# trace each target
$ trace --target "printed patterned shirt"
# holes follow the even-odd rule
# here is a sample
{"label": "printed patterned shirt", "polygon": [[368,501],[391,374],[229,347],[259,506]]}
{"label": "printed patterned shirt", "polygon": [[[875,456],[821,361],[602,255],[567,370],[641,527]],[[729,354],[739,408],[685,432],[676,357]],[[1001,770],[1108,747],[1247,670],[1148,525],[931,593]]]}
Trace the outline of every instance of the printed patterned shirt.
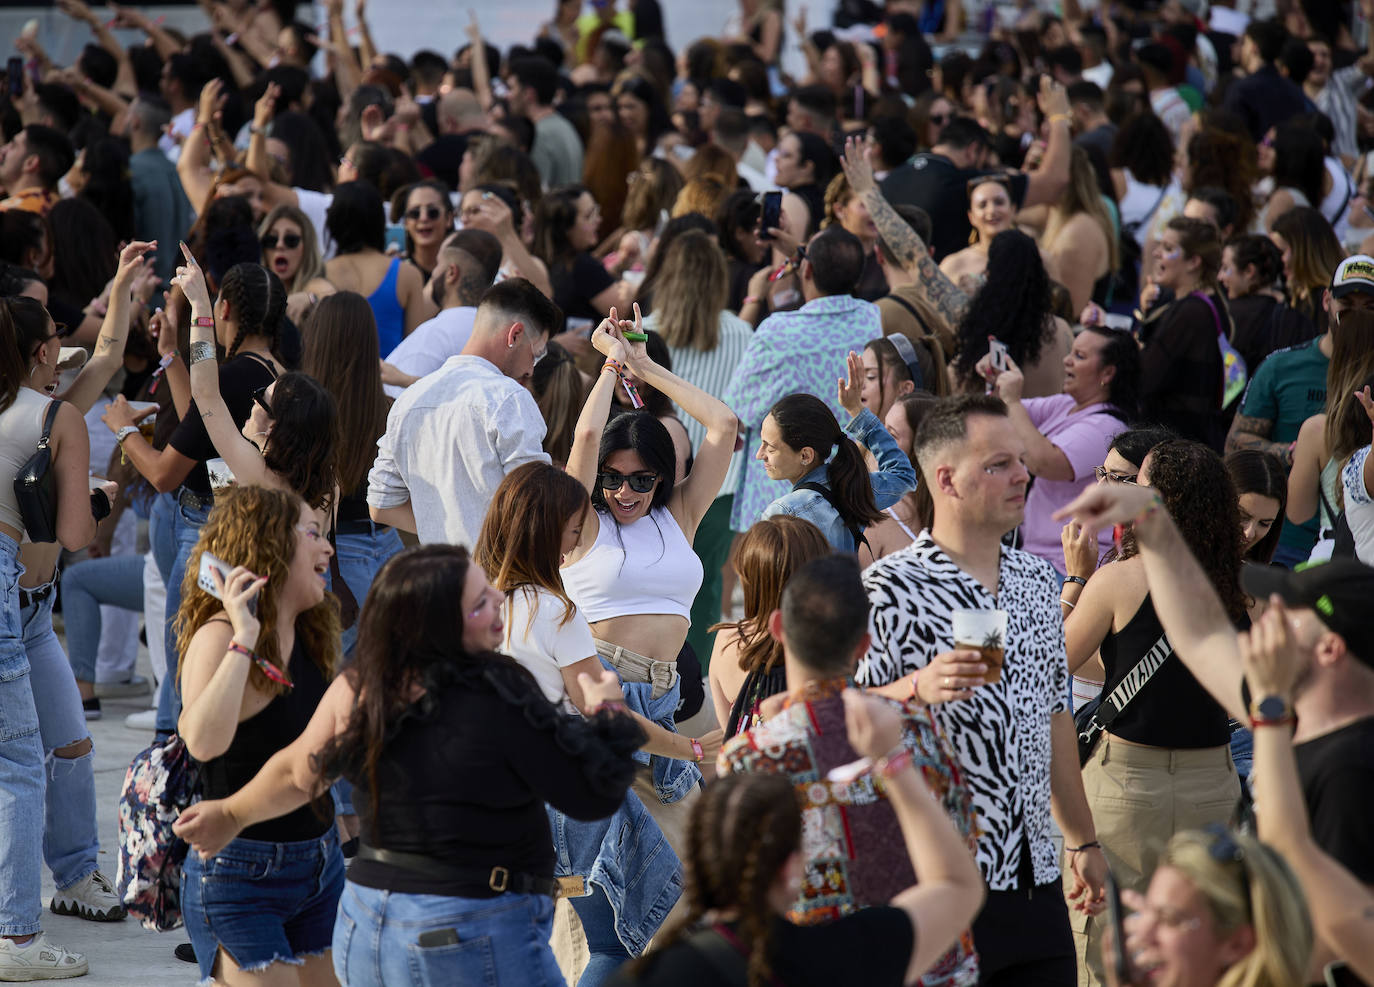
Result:
{"label": "printed patterned shirt", "polygon": [[845,294],[814,299],[795,311],[776,313],[763,320],[752,338],[722,398],[743,423],[746,456],[743,475],[732,506],[731,530],[745,532],[772,502],[791,491],[791,484],[768,479],[761,462],[755,458],[761,424],[773,405],[784,396],[797,392],[813,394],[826,402],[839,421],[849,419],[839,404],[836,381],[845,374],[845,357],[850,350],[860,354],[867,342],[883,334],[878,306]]}
{"label": "printed patterned shirt", "polygon": [[[758,772],[787,774],[793,780],[803,812],[803,849],[807,858],[799,899],[787,916],[800,926],[831,921],[863,907],[886,904],[892,896],[916,883],[897,818],[884,791],[868,773],[845,785],[827,780],[830,770],[859,758],[848,740],[841,692],[850,683],[844,678],[810,683],[788,695],[781,712],[728,742],[721,750],[718,763],[731,773]],[[904,709],[903,743],[914,755],[915,765],[960,832],[975,846],[970,794],[946,738],[925,708],[907,705]],[[978,961],[967,929],[960,939],[918,982],[926,987],[964,987],[978,982]]]}
{"label": "printed patterned shirt", "polygon": [[1051,715],[1068,710],[1069,679],[1055,573],[1047,561],[1020,550],[1002,548],[997,598],[961,569],[938,547],[927,530],[914,543],[875,562],[861,574],[872,607],[870,619],[871,647],[859,664],[855,680],[868,687],[891,683],[925,665],[936,655],[953,648],[951,612],[957,609],[1002,609],[1009,613],[1002,680],[978,687],[971,698],[938,706],[935,713],[953,745],[963,776],[972,790],[978,831],[977,859],[990,890],[1017,889],[1023,841],[1029,846],[1036,886],[1056,880],[1060,872],[1050,835]]}

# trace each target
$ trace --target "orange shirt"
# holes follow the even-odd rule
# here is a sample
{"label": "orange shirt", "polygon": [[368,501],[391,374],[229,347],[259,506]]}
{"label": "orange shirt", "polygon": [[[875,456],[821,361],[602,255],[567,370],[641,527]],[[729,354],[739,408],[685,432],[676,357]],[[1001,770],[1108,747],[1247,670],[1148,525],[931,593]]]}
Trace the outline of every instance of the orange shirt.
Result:
{"label": "orange shirt", "polygon": [[39,187],[32,187],[18,192],[0,202],[0,211],[19,210],[32,212],[46,216],[59,198],[58,194],[51,190]]}

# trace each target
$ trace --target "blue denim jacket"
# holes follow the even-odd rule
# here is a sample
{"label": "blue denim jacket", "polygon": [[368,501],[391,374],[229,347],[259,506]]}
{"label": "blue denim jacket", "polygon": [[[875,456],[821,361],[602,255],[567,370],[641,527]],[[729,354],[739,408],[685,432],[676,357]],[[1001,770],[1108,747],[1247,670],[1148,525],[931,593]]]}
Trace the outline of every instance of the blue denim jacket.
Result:
{"label": "blue denim jacket", "polygon": [[[877,461],[878,471],[869,474],[876,504],[880,510],[891,506],[916,487],[916,475],[909,458],[898,446],[879,419],[866,407],[845,426],[844,431],[849,437],[872,452]],[[795,516],[814,523],[837,551],[856,552],[857,545],[838,513],[822,495],[812,490],[793,490],[772,502],[763,512],[762,517],[766,518],[781,514]],[[804,478],[802,482],[815,482],[829,487],[828,465],[823,463]]]}
{"label": "blue denim jacket", "polygon": [[[610,818],[592,822],[575,821],[552,807],[547,808],[556,853],[555,872],[557,876],[582,875],[605,890],[614,912],[617,936],[632,955],[640,955],[682,893],[683,877],[680,861],[636,793],[628,791],[624,803]],[[702,781],[701,773],[695,764],[636,751],[636,762],[652,766],[657,795],[666,803],[677,802]],[[647,683],[622,682],[628,709],[673,730],[673,715],[679,701],[680,683],[656,699],[650,698],[653,686]],[[603,666],[612,668],[603,657]]]}

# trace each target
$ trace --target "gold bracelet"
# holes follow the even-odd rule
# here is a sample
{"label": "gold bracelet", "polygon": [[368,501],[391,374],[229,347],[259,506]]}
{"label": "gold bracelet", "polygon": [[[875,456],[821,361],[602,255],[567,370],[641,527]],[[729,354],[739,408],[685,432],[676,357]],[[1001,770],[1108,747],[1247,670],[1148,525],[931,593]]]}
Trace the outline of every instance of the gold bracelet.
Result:
{"label": "gold bracelet", "polygon": [[1072,123],[1072,118],[1070,114],[1064,113],[1056,113],[1051,115],[1046,119],[1051,123],[1061,120],[1067,123]]}

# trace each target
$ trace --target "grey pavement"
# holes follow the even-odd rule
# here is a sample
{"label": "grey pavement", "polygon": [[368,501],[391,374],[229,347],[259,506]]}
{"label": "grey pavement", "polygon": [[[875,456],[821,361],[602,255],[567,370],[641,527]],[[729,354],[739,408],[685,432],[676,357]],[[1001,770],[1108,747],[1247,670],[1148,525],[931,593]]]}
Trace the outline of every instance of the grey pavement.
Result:
{"label": "grey pavement", "polygon": [[[107,924],[52,914],[48,907],[55,890],[49,870],[43,867],[43,929],[54,942],[86,955],[91,973],[67,982],[84,985],[135,985],[153,987],[194,985],[198,980],[197,966],[176,959],[172,952],[177,944],[188,940],[182,930],[162,934],[146,930],[133,918]],[[124,715],[148,709],[154,699],[150,696],[102,700],[103,719],[88,723],[94,744],[97,803],[101,847],[98,867],[114,883],[117,867],[117,816],[119,795],[129,762],[152,741],[152,731],[135,731],[124,726]],[[152,674],[145,648],[140,648],[137,672],[151,680]],[[63,640],[61,617],[54,619],[59,635]]]}

